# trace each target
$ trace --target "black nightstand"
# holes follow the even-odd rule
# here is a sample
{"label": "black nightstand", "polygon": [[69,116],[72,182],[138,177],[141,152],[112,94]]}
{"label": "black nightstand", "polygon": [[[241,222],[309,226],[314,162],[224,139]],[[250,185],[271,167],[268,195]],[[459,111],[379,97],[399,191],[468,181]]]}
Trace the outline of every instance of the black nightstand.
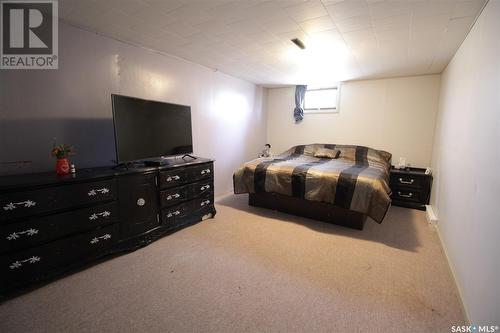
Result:
{"label": "black nightstand", "polygon": [[432,180],[432,175],[425,175],[425,169],[419,168],[396,169],[392,166],[390,173],[390,187],[392,191],[391,200],[392,198],[392,205],[407,207],[421,210],[425,210],[425,205],[429,203]]}

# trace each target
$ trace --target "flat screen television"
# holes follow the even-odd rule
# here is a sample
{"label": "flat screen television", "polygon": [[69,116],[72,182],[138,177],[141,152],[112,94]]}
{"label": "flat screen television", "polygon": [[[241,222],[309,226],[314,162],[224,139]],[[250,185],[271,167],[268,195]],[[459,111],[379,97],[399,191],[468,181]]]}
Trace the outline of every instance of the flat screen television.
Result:
{"label": "flat screen television", "polygon": [[164,157],[193,153],[192,138],[191,113],[190,106],[154,101],[119,95],[112,94],[113,119],[116,147],[117,163],[124,163],[134,161],[157,161]]}

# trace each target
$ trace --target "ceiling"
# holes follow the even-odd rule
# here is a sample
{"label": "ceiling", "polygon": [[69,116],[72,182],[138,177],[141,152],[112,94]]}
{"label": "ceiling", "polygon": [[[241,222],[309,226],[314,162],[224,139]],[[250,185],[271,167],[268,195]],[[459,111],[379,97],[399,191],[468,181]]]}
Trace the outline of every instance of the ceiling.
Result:
{"label": "ceiling", "polygon": [[[267,86],[291,84],[323,84],[335,81],[439,73],[443,70],[468,32],[484,4],[485,0],[391,0],[277,0],[271,1],[247,0],[59,0],[60,16],[67,22],[105,35],[179,57],[255,83]],[[307,49],[301,50],[291,42],[291,38],[299,38],[305,43]]]}

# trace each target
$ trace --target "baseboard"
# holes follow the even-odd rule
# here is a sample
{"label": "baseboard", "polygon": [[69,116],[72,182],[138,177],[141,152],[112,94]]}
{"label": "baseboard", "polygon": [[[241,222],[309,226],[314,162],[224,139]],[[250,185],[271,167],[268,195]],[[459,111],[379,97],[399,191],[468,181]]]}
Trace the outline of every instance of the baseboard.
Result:
{"label": "baseboard", "polygon": [[[438,225],[431,222],[434,227],[438,236],[441,246],[445,255],[446,260],[448,264],[448,268],[451,274],[455,284],[455,287],[458,292],[459,299],[462,312],[466,320],[466,324],[471,325],[471,321],[464,301],[463,291],[459,284],[453,267],[454,267],[451,261],[446,247],[441,234],[440,229]],[[437,222],[437,218],[431,206],[427,206],[430,207],[433,215]]]}
{"label": "baseboard", "polygon": [[434,210],[432,206],[430,205],[426,205],[426,216],[427,220],[430,224],[437,225],[438,221],[437,215],[436,215]]}

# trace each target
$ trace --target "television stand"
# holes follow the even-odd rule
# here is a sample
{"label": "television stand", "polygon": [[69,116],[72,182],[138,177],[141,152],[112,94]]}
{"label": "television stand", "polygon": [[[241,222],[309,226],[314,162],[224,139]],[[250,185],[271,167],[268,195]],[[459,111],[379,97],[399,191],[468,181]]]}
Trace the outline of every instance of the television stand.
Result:
{"label": "television stand", "polygon": [[150,160],[146,160],[142,161],[144,165],[145,166],[149,167],[150,166],[157,167],[171,164],[169,160],[164,158],[157,158],[159,159]]}
{"label": "television stand", "polygon": [[189,157],[193,159],[193,160],[198,158],[189,154],[186,154],[182,156],[182,159],[186,158],[184,157]]}

